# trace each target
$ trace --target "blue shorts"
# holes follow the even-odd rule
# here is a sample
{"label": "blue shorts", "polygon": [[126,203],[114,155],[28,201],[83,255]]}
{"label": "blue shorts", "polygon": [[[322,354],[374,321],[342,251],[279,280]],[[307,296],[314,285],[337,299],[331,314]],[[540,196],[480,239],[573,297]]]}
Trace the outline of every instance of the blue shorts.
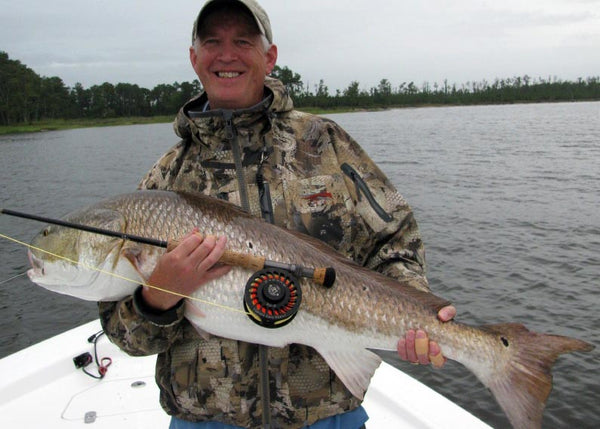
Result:
{"label": "blue shorts", "polygon": [[[361,405],[357,409],[341,414],[320,420],[309,426],[304,427],[307,429],[358,429],[362,427],[368,419],[368,415]],[[238,426],[233,426],[217,422],[190,422],[179,419],[172,416],[169,429],[245,429]]]}

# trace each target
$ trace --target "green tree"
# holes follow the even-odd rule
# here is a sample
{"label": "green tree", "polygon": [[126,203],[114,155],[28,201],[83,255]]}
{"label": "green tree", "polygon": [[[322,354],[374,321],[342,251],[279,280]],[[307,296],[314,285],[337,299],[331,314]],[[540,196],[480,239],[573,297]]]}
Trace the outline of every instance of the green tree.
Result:
{"label": "green tree", "polygon": [[161,115],[174,114],[180,106],[175,107],[175,103],[179,98],[177,94],[177,89],[174,85],[166,84],[159,84],[152,89],[150,93],[150,102],[153,114]]}
{"label": "green tree", "polygon": [[282,67],[276,65],[271,73],[271,76],[280,80],[285,86],[292,99],[302,94],[303,87],[303,83],[300,75],[294,72],[286,66]]}
{"label": "green tree", "polygon": [[125,83],[120,83],[115,86],[116,106],[116,116],[145,116],[150,115],[151,111],[150,107],[149,96],[150,92],[144,88],[140,88],[139,86]]}
{"label": "green tree", "polygon": [[94,118],[106,118],[115,117],[118,107],[118,97],[115,91],[115,88],[113,84],[106,82],[101,85],[95,85],[90,88],[91,99],[90,102],[90,116]]}
{"label": "green tree", "polygon": [[326,98],[329,96],[329,92],[328,88],[325,84],[323,79],[320,79],[319,84],[315,86],[315,97],[320,98]]}
{"label": "green tree", "polygon": [[388,79],[382,79],[379,84],[377,88],[378,93],[384,97],[388,97],[392,95],[392,86]]}
{"label": "green tree", "polygon": [[91,95],[90,91],[84,88],[82,84],[77,82],[70,92],[71,99],[74,106],[74,116],[79,118],[88,117],[91,105]]}
{"label": "green tree", "polygon": [[37,101],[35,109],[38,111],[37,119],[68,117],[72,117],[73,113],[73,109],[72,100],[69,93],[69,89],[65,85],[63,81],[58,77],[43,77],[40,82],[39,100]]}
{"label": "green tree", "polygon": [[7,53],[0,51],[0,124],[7,125],[23,122],[28,122],[36,118],[36,103],[39,99],[40,93],[41,79],[35,72],[16,60],[11,60]]}
{"label": "green tree", "polygon": [[344,89],[343,94],[344,96],[349,98],[352,99],[356,99],[358,98],[360,93],[359,86],[359,82],[357,81],[352,81],[346,89]]}

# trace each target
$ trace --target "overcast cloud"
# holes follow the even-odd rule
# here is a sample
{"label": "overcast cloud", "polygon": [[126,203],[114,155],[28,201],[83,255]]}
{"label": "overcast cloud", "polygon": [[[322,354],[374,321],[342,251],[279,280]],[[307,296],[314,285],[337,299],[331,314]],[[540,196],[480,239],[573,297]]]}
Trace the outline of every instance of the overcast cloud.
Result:
{"label": "overcast cloud", "polygon": [[[460,83],[528,75],[533,78],[554,76],[564,80],[600,75],[600,0],[454,0],[419,0],[403,1],[381,0],[262,0],[261,4],[269,13],[279,54],[278,64],[298,72],[312,88],[322,78],[332,93],[356,79],[364,90],[376,85],[385,77],[395,86],[412,81],[417,85],[438,82]],[[44,76],[59,76],[69,87],[80,81],[85,87],[106,82],[127,82],[150,88],[157,84],[190,81],[195,78],[188,59],[192,23],[203,2],[188,0],[30,0],[24,1],[0,0],[0,49]]]}

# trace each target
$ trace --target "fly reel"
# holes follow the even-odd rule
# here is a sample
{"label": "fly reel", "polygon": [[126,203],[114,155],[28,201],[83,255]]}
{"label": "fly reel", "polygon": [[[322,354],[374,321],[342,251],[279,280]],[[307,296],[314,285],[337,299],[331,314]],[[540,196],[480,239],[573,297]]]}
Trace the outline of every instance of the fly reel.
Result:
{"label": "fly reel", "polygon": [[253,274],[246,284],[244,296],[244,308],[252,321],[263,327],[276,328],[284,326],[290,322],[296,315],[302,299],[299,283],[295,276],[287,270],[281,269],[266,268]]}

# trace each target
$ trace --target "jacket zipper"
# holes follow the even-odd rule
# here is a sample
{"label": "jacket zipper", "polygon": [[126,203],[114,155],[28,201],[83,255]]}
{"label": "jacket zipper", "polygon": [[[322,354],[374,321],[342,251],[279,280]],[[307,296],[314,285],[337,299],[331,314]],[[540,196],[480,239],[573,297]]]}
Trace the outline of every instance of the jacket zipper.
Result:
{"label": "jacket zipper", "polygon": [[[226,137],[230,142],[234,159],[236,174],[240,195],[241,206],[246,212],[250,213],[250,207],[248,195],[247,185],[243,168],[242,152],[240,147],[237,133],[233,123],[233,111],[224,109],[223,114],[225,122],[225,129]],[[268,350],[267,346],[259,345],[258,354],[260,373],[260,384],[262,404],[262,419],[263,429],[271,429],[270,391],[268,367]]]}
{"label": "jacket zipper", "polygon": [[233,111],[229,110],[224,110],[223,115],[225,122],[225,131],[226,137],[230,142],[234,159],[236,173],[239,189],[241,207],[248,213],[250,213],[250,207],[247,186],[243,169],[242,160],[242,154],[237,133],[233,124]]}
{"label": "jacket zipper", "polygon": [[392,222],[393,217],[389,214],[378,204],[363,178],[359,174],[353,167],[346,163],[341,165],[342,170],[355,184],[358,201],[361,201],[361,194],[364,195],[371,207],[382,220],[387,223]]}
{"label": "jacket zipper", "polygon": [[[270,391],[268,365],[268,347],[261,344],[259,347],[259,356],[261,391],[262,399],[263,421],[263,429],[270,429],[273,427],[271,421],[270,398]],[[259,200],[263,219],[267,222],[274,224],[273,211],[269,185],[264,179],[263,173],[264,155],[264,151],[257,172],[256,180],[259,193]]]}

